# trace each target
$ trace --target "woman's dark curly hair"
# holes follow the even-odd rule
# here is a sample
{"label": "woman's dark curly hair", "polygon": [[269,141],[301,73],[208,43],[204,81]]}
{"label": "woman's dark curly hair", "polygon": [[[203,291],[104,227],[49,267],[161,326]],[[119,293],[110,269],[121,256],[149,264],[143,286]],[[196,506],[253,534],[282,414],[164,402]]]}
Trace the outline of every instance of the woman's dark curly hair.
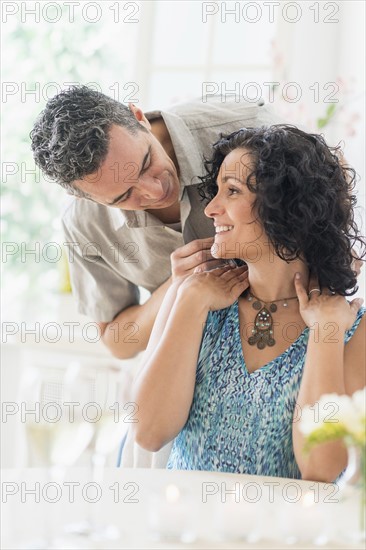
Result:
{"label": "woman's dark curly hair", "polygon": [[354,216],[356,197],[352,192],[355,186],[356,174],[352,168],[345,165],[339,147],[329,148],[321,135],[308,134],[293,126],[287,125],[274,125],[269,127],[243,128],[227,136],[223,135],[213,146],[213,157],[205,161],[206,175],[200,178],[199,193],[204,200],[211,200],[217,193],[217,177],[224,158],[232,151],[238,148],[244,148],[252,154],[254,169],[249,175],[246,182],[248,189],[256,195],[253,205],[253,209],[277,255],[283,260],[290,261],[299,258],[303,259],[312,273],[317,275],[320,286],[345,296],[356,294],[356,275],[351,266],[355,254],[354,245],[360,245],[359,257],[363,258],[365,254],[365,241],[360,235]]}

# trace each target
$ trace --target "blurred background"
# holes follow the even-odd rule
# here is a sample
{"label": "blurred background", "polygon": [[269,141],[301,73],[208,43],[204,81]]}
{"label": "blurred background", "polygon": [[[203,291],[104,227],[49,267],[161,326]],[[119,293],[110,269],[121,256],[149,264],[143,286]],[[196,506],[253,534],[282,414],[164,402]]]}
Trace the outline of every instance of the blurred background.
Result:
{"label": "blurred background", "polygon": [[[358,220],[365,234],[365,5],[364,1],[310,2],[210,2],[168,1],[62,2],[2,2],[2,181],[1,196],[3,341],[5,345],[5,388],[7,400],[16,395],[19,365],[35,361],[54,366],[64,365],[76,355],[81,360],[110,361],[90,320],[79,317],[73,307],[61,230],[59,221],[66,195],[62,189],[43,179],[32,158],[29,137],[34,120],[49,98],[75,83],[87,84],[124,103],[132,102],[144,110],[159,109],[193,97],[201,97],[204,102],[209,94],[234,95],[237,101],[243,99],[254,102],[261,98],[287,121],[324,134],[330,145],[341,143],[347,160],[357,171]],[[358,295],[365,296],[365,273],[361,275]],[[9,447],[5,452],[5,463],[11,463],[13,459]],[[71,339],[70,321],[75,322],[75,330]]]}

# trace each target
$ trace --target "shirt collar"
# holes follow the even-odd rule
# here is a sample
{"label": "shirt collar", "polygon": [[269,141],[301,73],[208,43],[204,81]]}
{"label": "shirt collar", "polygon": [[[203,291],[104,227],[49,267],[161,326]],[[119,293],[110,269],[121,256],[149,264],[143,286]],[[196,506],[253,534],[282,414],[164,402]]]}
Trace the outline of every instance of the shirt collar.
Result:
{"label": "shirt collar", "polygon": [[128,217],[125,215],[129,212],[123,211],[119,209],[111,207],[107,207],[109,212],[109,215],[112,221],[115,230],[119,230],[124,224],[128,225]]}
{"label": "shirt collar", "polygon": [[203,171],[203,160],[193,139],[192,134],[182,118],[173,112],[156,110],[145,113],[146,117],[150,122],[157,118],[162,117],[170,135],[179,167],[180,177],[180,201],[182,199],[185,188],[199,182],[197,176],[201,175]]}
{"label": "shirt collar", "polygon": [[117,209],[117,208],[108,207],[109,213],[115,231],[117,231],[125,225],[130,228],[135,228],[160,225],[166,225],[157,218],[144,210],[140,210],[134,211]]}

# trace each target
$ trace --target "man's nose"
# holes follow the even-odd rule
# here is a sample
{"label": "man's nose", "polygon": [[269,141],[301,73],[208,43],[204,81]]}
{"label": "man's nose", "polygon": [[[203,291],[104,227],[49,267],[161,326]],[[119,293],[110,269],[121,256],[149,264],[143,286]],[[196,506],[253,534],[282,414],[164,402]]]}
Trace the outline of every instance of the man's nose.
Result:
{"label": "man's nose", "polygon": [[150,178],[143,179],[139,181],[140,187],[140,193],[142,197],[150,199],[157,199],[161,197],[162,191],[162,186],[160,180],[156,178]]}

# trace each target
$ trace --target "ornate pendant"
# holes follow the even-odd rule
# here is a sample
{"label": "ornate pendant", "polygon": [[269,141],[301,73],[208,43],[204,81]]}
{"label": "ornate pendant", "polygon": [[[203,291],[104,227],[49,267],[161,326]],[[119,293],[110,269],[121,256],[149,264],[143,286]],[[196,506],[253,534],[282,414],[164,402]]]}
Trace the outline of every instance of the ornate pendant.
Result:
{"label": "ornate pendant", "polygon": [[[267,346],[272,346],[276,343],[273,337],[273,319],[271,314],[269,310],[258,301],[253,303],[253,309],[259,310],[255,317],[254,326],[252,330],[252,336],[248,338],[248,342],[251,346],[257,344],[257,349],[263,349]],[[270,310],[273,312],[277,310],[277,306],[272,303],[270,306]]]}

